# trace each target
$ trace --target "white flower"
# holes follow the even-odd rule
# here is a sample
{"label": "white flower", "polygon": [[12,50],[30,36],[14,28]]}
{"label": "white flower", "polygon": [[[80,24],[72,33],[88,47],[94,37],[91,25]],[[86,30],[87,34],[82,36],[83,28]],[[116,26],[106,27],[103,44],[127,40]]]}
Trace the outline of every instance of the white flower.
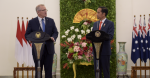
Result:
{"label": "white flower", "polygon": [[94,27],[91,27],[91,32],[93,28]]}
{"label": "white flower", "polygon": [[90,33],[90,30],[88,29],[87,28],[86,33]]}
{"label": "white flower", "polygon": [[66,32],[65,30],[65,35],[68,35],[69,31],[70,32],[69,28]]}
{"label": "white flower", "polygon": [[63,35],[62,34],[62,38],[65,38],[67,36]]}
{"label": "white flower", "polygon": [[70,30],[73,30],[74,28],[74,26],[70,27]]}
{"label": "white flower", "polygon": [[67,31],[65,31],[65,34],[69,32]]}
{"label": "white flower", "polygon": [[68,34],[70,31],[68,28],[67,30]]}
{"label": "white flower", "polygon": [[67,38],[68,42],[71,42],[73,40],[71,38]]}
{"label": "white flower", "polygon": [[74,38],[75,37],[71,36],[71,39],[74,40]]}
{"label": "white flower", "polygon": [[81,35],[78,35],[78,39],[81,39]]}
{"label": "white flower", "polygon": [[67,31],[65,31],[65,35],[68,35],[69,32]]}
{"label": "white flower", "polygon": [[68,35],[68,33],[65,33],[65,35]]}
{"label": "white flower", "polygon": [[82,32],[80,33],[85,34],[85,31],[83,30],[80,31]]}
{"label": "white flower", "polygon": [[73,64],[73,60],[69,60],[69,63],[72,64]]}
{"label": "white flower", "polygon": [[77,28],[76,27],[75,32],[79,32],[79,29]]}
{"label": "white flower", "polygon": [[76,35],[74,33],[73,37],[75,38]]}
{"label": "white flower", "polygon": [[75,34],[71,36],[71,39],[74,40],[75,36]]}

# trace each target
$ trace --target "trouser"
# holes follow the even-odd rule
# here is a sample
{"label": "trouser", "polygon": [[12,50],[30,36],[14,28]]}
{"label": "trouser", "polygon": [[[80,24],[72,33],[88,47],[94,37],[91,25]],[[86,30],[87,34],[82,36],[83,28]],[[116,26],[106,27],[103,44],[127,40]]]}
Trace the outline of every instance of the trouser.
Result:
{"label": "trouser", "polygon": [[[47,48],[45,44],[43,51],[43,53],[42,55],[41,53],[42,57],[40,61],[41,73],[41,78],[42,78],[42,74],[43,66],[44,65],[45,74],[45,78],[52,78],[52,69],[53,59],[53,55],[55,54],[49,54]],[[35,65],[35,78],[37,78],[37,70],[38,64],[37,55],[36,55],[34,50],[36,49],[33,49],[32,52],[33,57]],[[33,47],[34,47],[34,46],[33,45]]]}

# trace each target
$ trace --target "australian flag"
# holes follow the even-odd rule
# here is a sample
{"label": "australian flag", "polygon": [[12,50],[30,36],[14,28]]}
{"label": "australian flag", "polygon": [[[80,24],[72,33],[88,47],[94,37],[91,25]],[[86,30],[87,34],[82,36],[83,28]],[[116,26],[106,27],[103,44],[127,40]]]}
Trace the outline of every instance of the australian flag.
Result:
{"label": "australian flag", "polygon": [[139,49],[140,54],[140,58],[143,62],[143,47],[144,49],[143,44],[143,35],[142,31],[143,33],[142,29],[141,16],[140,19],[139,24],[138,37]]}
{"label": "australian flag", "polygon": [[143,59],[146,64],[148,57],[148,41],[147,38],[148,40],[147,35],[146,26],[145,19],[145,15],[144,17],[143,30]]}
{"label": "australian flag", "polygon": [[131,56],[131,61],[132,59],[133,63],[136,63],[137,59],[140,58],[139,48],[138,37],[137,26],[135,22],[135,16],[134,18],[134,24],[132,34],[132,43]]}
{"label": "australian flag", "polygon": [[[147,35],[148,43],[150,43],[150,16],[149,18],[148,22],[149,20],[148,25],[148,30]],[[148,44],[148,48],[149,56],[148,56],[150,60],[150,44]]]}

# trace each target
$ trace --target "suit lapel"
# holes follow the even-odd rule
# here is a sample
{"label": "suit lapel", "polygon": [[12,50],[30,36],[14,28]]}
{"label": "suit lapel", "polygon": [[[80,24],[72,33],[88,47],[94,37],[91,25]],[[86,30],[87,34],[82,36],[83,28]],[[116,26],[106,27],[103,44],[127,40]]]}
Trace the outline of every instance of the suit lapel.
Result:
{"label": "suit lapel", "polygon": [[97,23],[96,29],[99,30],[99,26],[100,22],[99,20]]}
{"label": "suit lapel", "polygon": [[103,24],[101,28],[102,31],[103,27],[104,29],[107,24],[108,20],[106,19]]}
{"label": "suit lapel", "polygon": [[36,17],[36,23],[37,21],[36,25],[37,24],[39,30],[42,31],[42,29],[40,25],[38,17]]}
{"label": "suit lapel", "polygon": [[49,22],[48,23],[48,19],[49,18],[45,17],[45,33],[47,31]]}

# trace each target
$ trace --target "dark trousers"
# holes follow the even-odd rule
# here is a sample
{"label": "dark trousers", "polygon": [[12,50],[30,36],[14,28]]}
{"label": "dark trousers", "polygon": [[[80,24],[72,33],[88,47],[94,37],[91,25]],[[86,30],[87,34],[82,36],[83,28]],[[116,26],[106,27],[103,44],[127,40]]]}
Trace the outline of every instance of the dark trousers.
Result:
{"label": "dark trousers", "polygon": [[[44,65],[45,74],[45,78],[52,78],[52,70],[53,56],[55,54],[49,54],[47,50],[46,46],[45,44],[44,48],[41,60],[40,60],[41,74],[41,78],[42,78],[42,74],[43,66]],[[37,78],[37,72],[38,62],[37,57],[34,50],[36,49],[33,49],[32,53],[35,65],[35,78]]]}
{"label": "dark trousers", "polygon": [[[100,59],[99,63],[100,73],[100,78],[102,78],[102,71],[103,69],[104,78],[110,78],[110,70],[109,72],[110,64],[110,55],[101,55],[99,61]],[[96,58],[94,56],[94,64],[95,78],[96,78]]]}

